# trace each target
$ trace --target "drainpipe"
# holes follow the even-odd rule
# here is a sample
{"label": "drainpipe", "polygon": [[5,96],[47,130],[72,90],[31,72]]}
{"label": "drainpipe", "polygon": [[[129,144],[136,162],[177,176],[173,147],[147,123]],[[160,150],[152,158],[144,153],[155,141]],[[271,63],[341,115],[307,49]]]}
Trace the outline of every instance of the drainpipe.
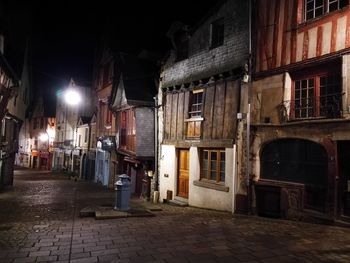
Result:
{"label": "drainpipe", "polygon": [[159,181],[159,174],[158,155],[158,110],[158,99],[156,95],[154,98],[155,105],[154,110],[154,135],[155,133],[154,142],[154,146],[155,154],[154,152],[155,158],[155,171],[153,177],[154,175],[154,193],[153,202],[157,203],[158,202],[159,194],[159,185],[158,187]]}
{"label": "drainpipe", "polygon": [[249,15],[248,13],[249,21],[249,36],[248,34],[249,41],[249,45],[248,49],[249,55],[248,68],[248,72],[249,80],[248,78],[247,97],[248,104],[247,107],[247,114],[246,123],[247,127],[246,132],[246,162],[247,168],[246,167],[247,176],[246,174],[247,196],[247,204],[248,214],[252,213],[251,212],[251,202],[250,169],[250,135],[251,113],[251,106],[250,91],[252,84],[252,69],[251,65],[252,61],[252,0],[249,0]]}

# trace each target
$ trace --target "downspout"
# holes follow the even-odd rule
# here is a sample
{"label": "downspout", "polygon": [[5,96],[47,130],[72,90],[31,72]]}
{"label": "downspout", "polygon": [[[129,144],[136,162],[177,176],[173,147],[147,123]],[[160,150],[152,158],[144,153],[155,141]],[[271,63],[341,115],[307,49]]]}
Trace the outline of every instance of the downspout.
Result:
{"label": "downspout", "polygon": [[249,0],[249,9],[248,13],[249,23],[249,33],[248,37],[249,41],[248,51],[249,55],[248,68],[248,72],[249,80],[248,78],[247,97],[248,104],[247,107],[247,116],[246,123],[247,121],[246,140],[246,163],[247,167],[246,170],[247,174],[246,174],[247,196],[247,204],[248,214],[251,214],[251,202],[250,169],[250,136],[251,108],[251,104],[250,91],[252,84],[252,29],[252,0]]}
{"label": "downspout", "polygon": [[155,163],[155,171],[153,177],[154,175],[154,191],[153,202],[156,203],[158,202],[159,196],[159,176],[158,151],[158,130],[159,132],[158,125],[158,99],[156,95],[154,98],[155,105],[154,110],[154,137]]}

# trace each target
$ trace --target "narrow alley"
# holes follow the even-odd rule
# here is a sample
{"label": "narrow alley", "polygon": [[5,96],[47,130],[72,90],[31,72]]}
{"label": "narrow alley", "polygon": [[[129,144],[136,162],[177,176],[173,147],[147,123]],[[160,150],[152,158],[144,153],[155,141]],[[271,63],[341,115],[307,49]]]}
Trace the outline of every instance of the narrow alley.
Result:
{"label": "narrow alley", "polygon": [[350,228],[336,227],[255,217],[232,215],[231,213],[187,207],[181,207],[159,204],[160,211],[154,211],[154,217],[136,217],[102,220],[97,220],[92,217],[79,217],[79,211],[87,205],[108,206],[112,209],[114,202],[114,192],[90,182],[80,180],[74,181],[63,175],[27,169],[15,170],[15,181],[12,189],[0,193],[0,261],[4,262],[350,262]]}

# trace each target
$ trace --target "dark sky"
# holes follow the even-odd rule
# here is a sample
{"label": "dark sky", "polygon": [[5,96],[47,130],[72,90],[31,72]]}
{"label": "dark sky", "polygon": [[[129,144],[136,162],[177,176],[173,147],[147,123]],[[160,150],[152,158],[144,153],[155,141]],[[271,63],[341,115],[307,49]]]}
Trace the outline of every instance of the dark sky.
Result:
{"label": "dark sky", "polygon": [[205,1],[188,1],[183,0],[171,1],[116,1],[111,0],[107,1],[102,0],[96,1],[68,1],[62,0],[38,1],[27,1],[13,0],[16,4],[31,13],[31,22],[32,34],[31,38],[34,80],[34,89],[43,91],[46,97],[54,96],[57,89],[62,88],[71,77],[79,81],[92,82],[92,69],[94,50],[107,17],[111,17],[114,25],[114,35],[121,51],[132,53],[137,53],[143,49],[166,51],[170,48],[170,42],[165,35],[170,26],[172,21],[177,20],[192,25],[207,13],[219,0]]}

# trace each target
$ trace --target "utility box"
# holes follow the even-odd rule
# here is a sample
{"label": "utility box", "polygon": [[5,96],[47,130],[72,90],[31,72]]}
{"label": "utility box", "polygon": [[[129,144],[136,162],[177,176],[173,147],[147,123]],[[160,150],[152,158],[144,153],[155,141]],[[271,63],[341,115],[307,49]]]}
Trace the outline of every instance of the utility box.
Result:
{"label": "utility box", "polygon": [[130,178],[127,174],[123,174],[118,177],[118,181],[114,184],[116,193],[116,197],[114,210],[126,211],[130,209],[131,186]]}

